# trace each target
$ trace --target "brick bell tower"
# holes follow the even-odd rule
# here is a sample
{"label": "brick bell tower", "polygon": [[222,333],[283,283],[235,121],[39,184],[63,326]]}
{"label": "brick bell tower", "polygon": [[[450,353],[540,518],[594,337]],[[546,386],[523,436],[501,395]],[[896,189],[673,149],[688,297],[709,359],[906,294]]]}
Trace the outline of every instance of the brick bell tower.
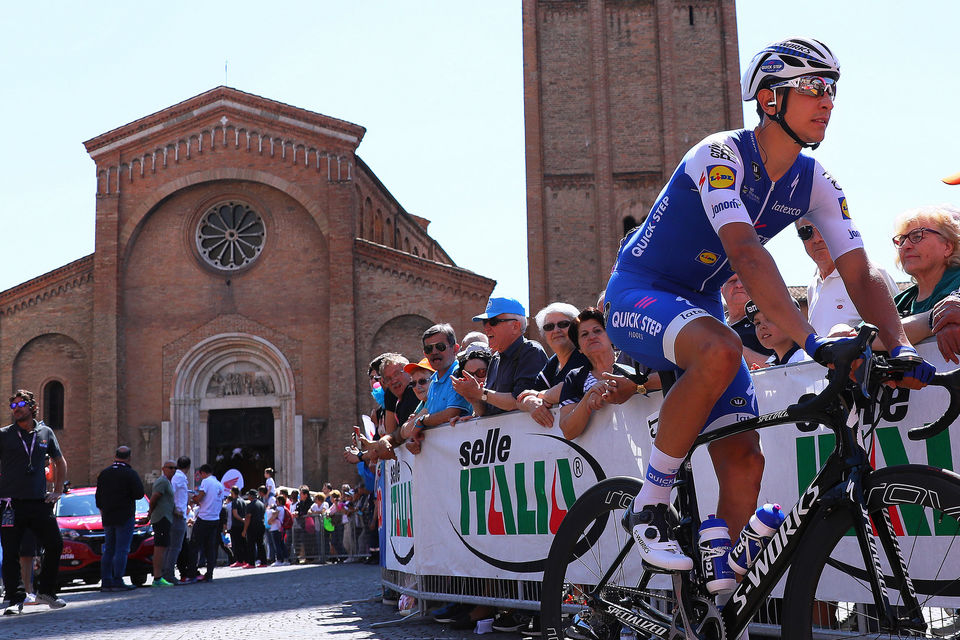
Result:
{"label": "brick bell tower", "polygon": [[523,36],[530,314],[555,300],[570,302],[580,308],[594,304],[607,281],[622,235],[642,220],[686,150],[711,132],[742,127],[735,3],[731,0],[523,0]]}

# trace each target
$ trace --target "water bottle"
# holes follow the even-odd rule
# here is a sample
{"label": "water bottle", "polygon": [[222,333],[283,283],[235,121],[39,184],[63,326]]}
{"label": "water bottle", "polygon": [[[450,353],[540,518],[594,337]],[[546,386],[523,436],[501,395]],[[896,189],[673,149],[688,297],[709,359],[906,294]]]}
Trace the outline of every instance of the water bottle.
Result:
{"label": "water bottle", "polygon": [[699,543],[702,571],[708,591],[712,594],[716,594],[735,589],[736,581],[733,571],[728,564],[728,556],[731,550],[731,542],[727,523],[723,519],[711,514],[702,523],[699,529]]}
{"label": "water bottle", "polygon": [[767,503],[757,510],[741,533],[738,541],[731,551],[729,557],[729,567],[739,575],[745,575],[786,517],[780,505]]}

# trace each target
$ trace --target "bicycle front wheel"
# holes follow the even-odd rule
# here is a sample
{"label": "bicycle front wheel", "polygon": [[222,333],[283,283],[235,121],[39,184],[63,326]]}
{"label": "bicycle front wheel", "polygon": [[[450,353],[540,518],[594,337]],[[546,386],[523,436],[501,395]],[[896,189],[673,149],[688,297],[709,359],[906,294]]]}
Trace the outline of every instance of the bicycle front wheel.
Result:
{"label": "bicycle front wheel", "polygon": [[[814,635],[821,637],[840,636],[958,638],[960,591],[960,476],[950,471],[919,465],[904,465],[880,469],[871,473],[863,482],[872,528],[890,601],[895,606],[900,629],[892,634],[884,630],[873,598],[865,561],[853,529],[855,514],[845,507],[831,510],[805,534],[790,570],[785,589],[782,637],[791,640],[808,640]],[[919,612],[904,605],[905,583],[897,577],[898,552],[902,557],[920,605]],[[895,534],[895,539],[882,533],[888,530]]]}
{"label": "bicycle front wheel", "polygon": [[673,596],[670,592],[655,591],[648,588],[639,555],[633,548],[633,539],[622,527],[620,521],[625,510],[629,509],[642,483],[636,478],[616,477],[601,481],[581,496],[565,516],[554,538],[545,568],[541,594],[541,620],[543,637],[548,639],[577,638],[619,639],[620,623],[597,605],[598,598],[637,610],[661,625],[670,626],[670,619],[666,612],[672,608],[668,603],[651,602],[662,596]]}

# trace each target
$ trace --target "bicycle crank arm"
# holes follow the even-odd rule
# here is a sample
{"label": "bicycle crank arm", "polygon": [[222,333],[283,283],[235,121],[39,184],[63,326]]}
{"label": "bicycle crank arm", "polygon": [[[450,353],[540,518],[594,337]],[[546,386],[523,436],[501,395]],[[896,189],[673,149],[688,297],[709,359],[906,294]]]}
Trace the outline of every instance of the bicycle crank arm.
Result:
{"label": "bicycle crank arm", "polygon": [[[726,640],[725,626],[719,611],[711,600],[689,595],[689,579],[686,574],[676,573],[672,577],[674,589],[677,599],[677,609],[671,629],[671,640]],[[712,632],[708,634],[706,628],[711,628]]]}

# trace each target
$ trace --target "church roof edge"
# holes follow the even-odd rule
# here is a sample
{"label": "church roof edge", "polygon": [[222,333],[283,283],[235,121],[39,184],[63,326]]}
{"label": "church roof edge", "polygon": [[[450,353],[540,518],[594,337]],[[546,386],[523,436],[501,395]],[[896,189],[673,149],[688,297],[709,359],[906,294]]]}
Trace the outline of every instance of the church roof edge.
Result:
{"label": "church roof edge", "polygon": [[181,123],[186,118],[201,115],[220,106],[229,107],[261,117],[265,116],[284,124],[335,137],[356,148],[367,130],[359,125],[225,86],[219,86],[94,137],[83,143],[88,153],[93,157]]}

